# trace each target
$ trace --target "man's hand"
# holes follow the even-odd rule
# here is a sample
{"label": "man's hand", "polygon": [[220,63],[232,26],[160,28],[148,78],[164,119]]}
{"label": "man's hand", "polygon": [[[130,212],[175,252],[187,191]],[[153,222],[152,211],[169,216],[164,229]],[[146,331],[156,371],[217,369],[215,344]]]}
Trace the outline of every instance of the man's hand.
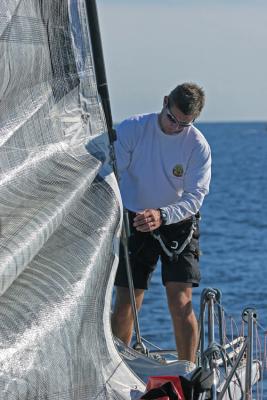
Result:
{"label": "man's hand", "polygon": [[147,209],[143,211],[135,214],[137,214],[134,220],[133,226],[135,227],[137,231],[145,232],[149,232],[154,230],[158,228],[161,224],[162,223],[160,213],[161,212],[157,209]]}

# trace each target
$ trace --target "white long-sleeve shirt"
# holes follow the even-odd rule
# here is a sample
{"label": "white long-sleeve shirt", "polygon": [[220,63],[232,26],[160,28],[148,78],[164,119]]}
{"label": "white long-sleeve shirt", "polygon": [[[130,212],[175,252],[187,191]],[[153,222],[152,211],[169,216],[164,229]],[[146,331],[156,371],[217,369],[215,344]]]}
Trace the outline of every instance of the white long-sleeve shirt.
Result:
{"label": "white long-sleeve shirt", "polygon": [[135,212],[150,208],[163,208],[167,214],[167,224],[178,222],[197,213],[202,205],[204,197],[208,193],[211,174],[211,159],[210,148],[206,140],[199,130],[192,125],[178,134],[166,134],[160,129],[157,113],[134,116],[122,122],[117,128],[117,139],[115,147],[122,199],[125,208]]}

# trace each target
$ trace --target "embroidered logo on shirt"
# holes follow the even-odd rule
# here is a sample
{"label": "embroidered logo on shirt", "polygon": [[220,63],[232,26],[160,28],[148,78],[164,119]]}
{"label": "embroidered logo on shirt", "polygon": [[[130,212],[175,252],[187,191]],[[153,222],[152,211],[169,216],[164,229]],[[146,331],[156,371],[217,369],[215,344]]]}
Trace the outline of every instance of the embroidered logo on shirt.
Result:
{"label": "embroidered logo on shirt", "polygon": [[176,164],[178,165],[175,165],[172,171],[174,176],[178,177],[182,177],[183,175],[183,166],[180,164]]}

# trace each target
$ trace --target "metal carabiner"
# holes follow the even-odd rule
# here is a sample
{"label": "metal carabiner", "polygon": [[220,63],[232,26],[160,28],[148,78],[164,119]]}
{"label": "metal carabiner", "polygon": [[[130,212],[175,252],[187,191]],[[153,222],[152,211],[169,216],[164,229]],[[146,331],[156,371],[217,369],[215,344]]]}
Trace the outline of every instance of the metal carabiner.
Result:
{"label": "metal carabiner", "polygon": [[178,241],[172,241],[172,245],[171,246],[170,245],[171,249],[176,250],[177,249],[179,245]]}

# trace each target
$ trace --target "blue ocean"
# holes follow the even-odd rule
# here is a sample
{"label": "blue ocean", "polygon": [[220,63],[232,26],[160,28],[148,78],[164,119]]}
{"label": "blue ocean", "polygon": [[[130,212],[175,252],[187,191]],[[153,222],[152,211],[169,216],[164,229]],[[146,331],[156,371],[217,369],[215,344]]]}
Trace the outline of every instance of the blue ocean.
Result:
{"label": "blue ocean", "polygon": [[[222,293],[222,302],[229,320],[233,318],[236,323],[236,331],[232,333],[236,336],[241,325],[241,315],[244,308],[248,306],[254,306],[258,313],[259,331],[262,356],[264,352],[264,332],[267,328],[267,214],[265,207],[267,196],[267,123],[248,122],[244,123],[201,123],[197,125],[207,139],[211,146],[213,163],[212,172],[212,181],[210,191],[201,210],[201,267],[202,279],[200,287],[195,289],[193,298],[196,315],[199,311],[200,294],[205,287],[219,288]],[[164,287],[161,282],[160,264],[152,279],[150,288],[146,295],[140,315],[141,334],[147,339],[162,348],[175,348],[170,318],[168,312]],[[267,389],[266,374],[264,370],[264,398],[267,398]]]}

